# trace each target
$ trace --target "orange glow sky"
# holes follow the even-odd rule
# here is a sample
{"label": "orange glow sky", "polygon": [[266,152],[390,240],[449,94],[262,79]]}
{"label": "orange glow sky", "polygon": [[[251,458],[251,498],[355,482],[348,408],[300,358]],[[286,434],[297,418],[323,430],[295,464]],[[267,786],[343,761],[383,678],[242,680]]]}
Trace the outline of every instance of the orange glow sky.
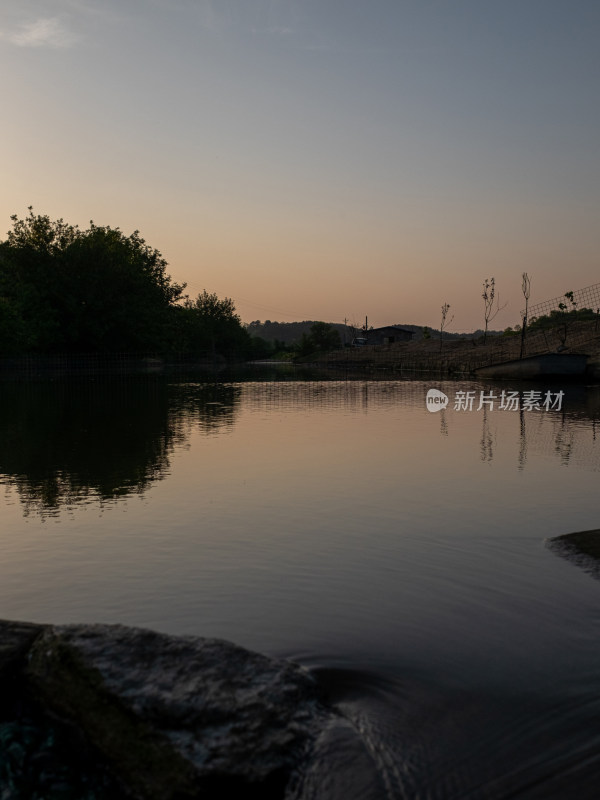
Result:
{"label": "orange glow sky", "polygon": [[499,329],[519,322],[521,274],[527,270],[532,280],[532,304],[600,281],[600,113],[597,98],[600,61],[600,4],[595,0],[452,0],[185,0],[4,0],[0,13],[0,64],[3,74],[1,236],[10,228],[10,214],[33,210],[86,227],[90,220],[129,232],[136,229],[167,258],[173,279],[187,282],[192,296],[203,289],[233,298],[242,319],[354,321],[439,325],[441,304],[450,303],[454,331],[483,327],[482,282],[494,275],[504,309],[491,325]]}

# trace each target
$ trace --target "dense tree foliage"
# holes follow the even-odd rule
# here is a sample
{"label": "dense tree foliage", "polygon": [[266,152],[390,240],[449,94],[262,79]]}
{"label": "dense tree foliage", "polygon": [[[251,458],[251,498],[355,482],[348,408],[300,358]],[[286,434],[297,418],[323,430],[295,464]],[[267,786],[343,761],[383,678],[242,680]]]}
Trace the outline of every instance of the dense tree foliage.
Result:
{"label": "dense tree foliage", "polygon": [[167,263],[159,251],[150,247],[137,231],[126,237],[119,228],[97,226],[92,221],[87,231],[41,214],[36,216],[30,207],[26,219],[11,218],[14,226],[0,246],[0,351],[13,353],[142,352],[171,350],[220,353],[249,349],[249,336],[244,330],[230,299],[221,300],[205,292],[192,302],[183,293],[186,286],[174,283],[166,271]]}
{"label": "dense tree foliage", "polygon": [[251,347],[250,336],[243,327],[240,318],[236,313],[234,303],[230,298],[219,299],[217,295],[205,290],[193,300],[188,298],[177,310],[175,346],[177,350],[184,353],[195,352],[205,352],[222,355],[249,354]]}
{"label": "dense tree foliage", "polygon": [[299,349],[300,355],[307,355],[314,352],[324,352],[336,349],[341,347],[341,340],[339,332],[334,329],[332,325],[324,322],[316,322],[311,326],[309,334],[302,334]]}

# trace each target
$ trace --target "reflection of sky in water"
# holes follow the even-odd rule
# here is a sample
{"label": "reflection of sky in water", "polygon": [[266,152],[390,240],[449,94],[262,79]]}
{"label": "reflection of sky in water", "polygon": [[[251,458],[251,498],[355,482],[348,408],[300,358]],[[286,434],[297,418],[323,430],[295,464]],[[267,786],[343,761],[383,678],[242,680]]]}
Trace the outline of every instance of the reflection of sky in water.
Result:
{"label": "reflection of sky in water", "polygon": [[[490,464],[496,457],[509,458],[515,434],[518,430],[518,448],[514,450],[519,468],[524,469],[531,454],[557,458],[563,465],[576,464],[592,469],[597,468],[596,427],[597,391],[568,387],[559,412],[501,410],[496,398],[494,407],[477,408],[479,397],[499,397],[505,388],[479,384],[445,383],[449,406],[428,419],[423,407],[427,384],[415,382],[346,382],[316,383],[281,382],[234,384],[159,383],[112,385],[107,382],[99,388],[78,384],[75,391],[60,383],[45,394],[43,383],[37,392],[26,391],[23,404],[12,386],[12,406],[4,396],[0,474],[5,485],[17,487],[26,509],[36,509],[47,516],[85,499],[108,501],[133,493],[141,493],[168,474],[172,454],[190,446],[191,437],[198,432],[223,439],[230,433],[237,442],[246,433],[237,426],[238,416],[258,412],[275,419],[292,411],[297,419],[311,415],[311,426],[320,425],[320,416],[370,415],[369,425],[354,426],[348,444],[343,430],[335,440],[339,426],[328,423],[325,438],[340,454],[366,434],[361,461],[383,453],[372,449],[377,437],[375,415],[402,409],[388,432],[400,450],[410,448],[412,469],[417,469],[428,443],[438,450],[436,460],[448,449],[433,436],[434,431],[455,441],[458,435],[465,447],[477,430],[479,459]],[[475,397],[472,410],[456,410],[457,398],[467,392]],[[298,462],[305,435],[303,431],[294,445],[293,463]],[[269,457],[277,457],[277,440],[269,441]],[[211,458],[219,460],[224,444],[211,451]],[[385,451],[390,464],[398,455]],[[288,424],[285,435],[294,435]],[[402,461],[394,469],[403,469]]]}
{"label": "reflection of sky in water", "polygon": [[[143,391],[119,401],[127,417],[114,422],[121,433],[130,428],[123,495],[118,490],[119,446],[108,430],[89,432],[94,415],[66,422],[59,412],[65,397],[44,417],[67,425],[66,433],[47,431],[50,454],[37,441],[24,448],[38,459],[30,468],[0,426],[5,446],[0,464],[6,491],[0,534],[0,608],[2,617],[50,622],[99,621],[148,626],[162,631],[222,637],[265,652],[288,655],[357,681],[344,708],[385,760],[402,789],[389,796],[475,796],[483,785],[491,798],[569,796],[563,787],[577,785],[577,797],[596,797],[598,674],[598,582],[543,546],[547,536],[598,527],[596,496],[600,457],[595,429],[597,393],[568,387],[562,412],[428,412],[425,407],[426,383],[280,383],[207,388],[192,384],[152,390],[144,405]],[[68,493],[49,507],[34,497],[42,463],[46,472],[70,467]],[[21,431],[43,432],[18,411]],[[98,448],[85,460],[78,437]],[[460,384],[437,384],[451,396]],[[13,405],[33,414],[36,403]]]}
{"label": "reflection of sky in water", "polygon": [[[26,463],[18,475],[5,475],[0,594],[4,616],[54,621],[92,619],[141,623],[176,631],[209,632],[265,646],[296,646],[299,629],[308,642],[328,636],[318,621],[321,602],[345,619],[364,620],[363,636],[370,637],[379,624],[368,620],[373,603],[382,604],[381,619],[387,619],[401,598],[412,598],[404,622],[416,631],[419,604],[431,610],[432,596],[462,606],[467,600],[482,608],[484,582],[505,581],[528,597],[533,563],[550,558],[540,546],[546,536],[596,527],[596,471],[600,462],[591,395],[580,388],[567,388],[562,413],[481,411],[429,413],[425,408],[426,383],[273,383],[212,388],[192,384],[172,386],[147,419],[147,441],[138,433],[130,441],[137,449],[127,490],[99,496],[95,486],[104,484],[94,472],[95,458],[104,468],[119,452],[95,453],[69,477],[70,493],[47,514],[35,499],[35,481],[26,490],[28,517],[14,484],[27,485]],[[459,384],[439,384],[451,397]],[[291,633],[287,620],[291,614],[299,628]],[[155,470],[156,453],[162,454],[162,469]],[[487,575],[471,584],[469,575]],[[78,474],[87,477],[78,491]]]}

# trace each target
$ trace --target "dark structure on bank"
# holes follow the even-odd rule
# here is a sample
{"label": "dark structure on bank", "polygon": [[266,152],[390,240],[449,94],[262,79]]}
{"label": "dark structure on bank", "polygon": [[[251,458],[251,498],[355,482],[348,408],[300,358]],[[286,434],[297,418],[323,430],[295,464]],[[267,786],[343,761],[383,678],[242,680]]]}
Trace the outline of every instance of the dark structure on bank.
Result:
{"label": "dark structure on bank", "polygon": [[399,342],[405,342],[412,341],[415,332],[393,325],[368,330],[366,336],[368,345],[392,344]]}

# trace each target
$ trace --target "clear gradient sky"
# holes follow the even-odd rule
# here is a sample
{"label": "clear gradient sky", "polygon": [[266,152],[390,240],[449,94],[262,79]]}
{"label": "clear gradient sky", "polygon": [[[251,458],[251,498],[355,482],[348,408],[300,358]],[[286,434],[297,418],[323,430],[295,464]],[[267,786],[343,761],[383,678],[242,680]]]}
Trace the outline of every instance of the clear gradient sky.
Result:
{"label": "clear gradient sky", "polygon": [[89,221],[139,231],[169,262],[169,273],[194,295],[203,289],[233,298],[243,320],[365,320],[376,326],[397,323],[439,325],[441,304],[449,302],[454,319],[450,331],[483,327],[482,280],[495,275],[501,303],[509,302],[491,326],[500,329],[519,322],[521,274],[527,270],[532,280],[532,304],[600,281],[600,1],[590,0],[3,0],[0,10],[0,66],[2,76],[0,238],[6,238],[12,212],[24,217],[27,208],[86,227]]}

